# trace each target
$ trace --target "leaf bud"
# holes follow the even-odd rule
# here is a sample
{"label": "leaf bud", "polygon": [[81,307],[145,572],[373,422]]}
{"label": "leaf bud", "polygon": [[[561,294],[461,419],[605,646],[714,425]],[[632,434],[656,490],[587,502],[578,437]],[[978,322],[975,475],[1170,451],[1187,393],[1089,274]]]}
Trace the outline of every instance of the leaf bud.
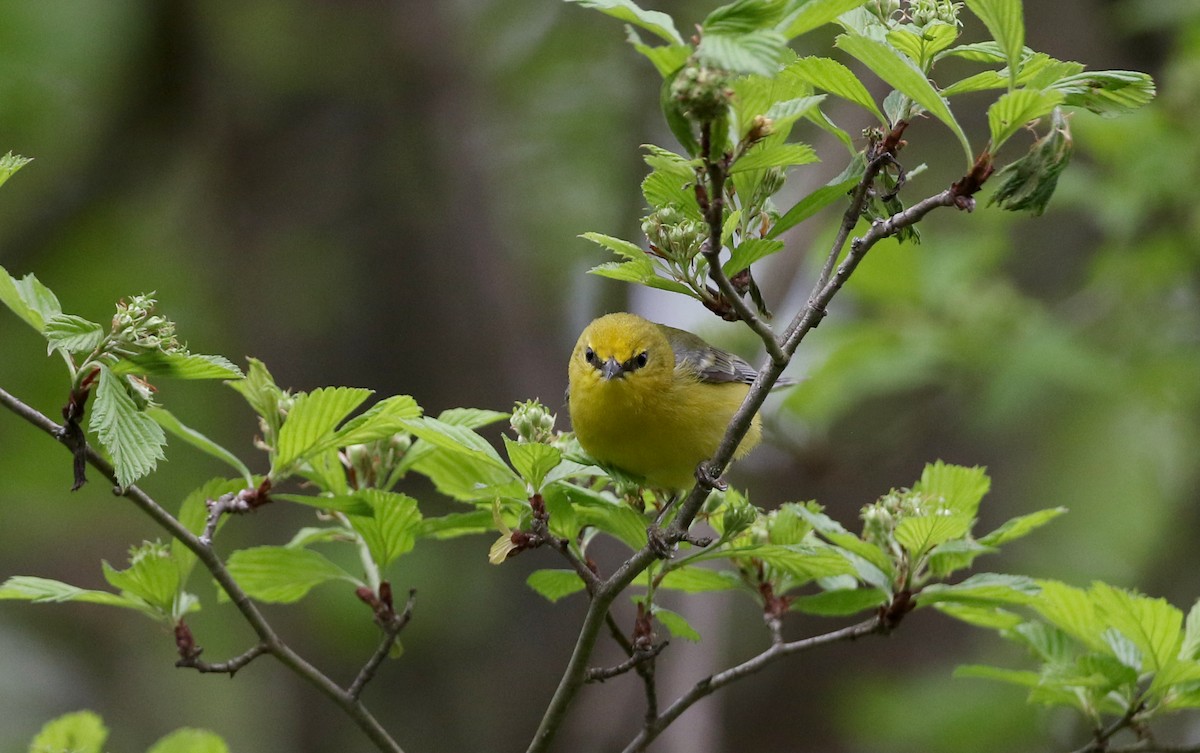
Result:
{"label": "leaf bud", "polygon": [[549,443],[554,437],[554,427],[556,416],[536,399],[520,403],[515,403],[510,422],[512,428],[521,442],[536,443]]}
{"label": "leaf bud", "polygon": [[686,66],[676,77],[671,87],[671,96],[680,103],[681,108],[689,117],[702,122],[710,122],[719,118],[726,113],[732,96],[732,90],[728,87],[729,75],[721,70],[702,66],[693,62]]}

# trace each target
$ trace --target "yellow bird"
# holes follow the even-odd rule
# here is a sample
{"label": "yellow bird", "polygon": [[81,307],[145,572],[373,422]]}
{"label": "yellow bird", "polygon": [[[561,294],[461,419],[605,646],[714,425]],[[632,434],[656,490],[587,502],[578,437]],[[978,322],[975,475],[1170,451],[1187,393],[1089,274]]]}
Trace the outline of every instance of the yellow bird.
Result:
{"label": "yellow bird", "polygon": [[[574,430],[582,447],[601,464],[644,479],[648,486],[681,491],[694,485],[696,465],[714,454],[732,417],[745,398],[758,372],[743,359],[714,347],[690,332],[658,324],[629,313],[614,313],[597,318],[586,327],[575,346],[569,365],[569,408]],[[757,414],[734,456],[739,459],[757,445],[761,437],[761,422]]]}

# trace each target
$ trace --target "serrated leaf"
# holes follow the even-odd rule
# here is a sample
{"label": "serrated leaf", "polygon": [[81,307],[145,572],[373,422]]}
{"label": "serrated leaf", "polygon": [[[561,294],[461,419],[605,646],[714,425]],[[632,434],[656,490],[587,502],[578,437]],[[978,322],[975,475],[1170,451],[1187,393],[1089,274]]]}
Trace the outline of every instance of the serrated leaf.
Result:
{"label": "serrated leaf", "polygon": [[239,368],[223,356],[174,352],[168,353],[157,350],[125,358],[112,365],[112,371],[117,374],[147,377],[165,377],[189,380],[212,379],[237,380],[243,378],[243,374]]}
{"label": "serrated leaf", "polygon": [[822,209],[840,200],[847,200],[849,194],[858,183],[863,173],[863,164],[861,159],[855,159],[842,174],[836,177],[828,183],[807,195],[780,217],[771,228],[768,237],[773,238],[813,216]]}
{"label": "serrated leaf", "polygon": [[288,493],[272,493],[271,498],[295,503],[322,510],[329,510],[353,515],[370,516],[373,509],[367,500],[355,494],[342,494],[330,496],[317,496]]}
{"label": "serrated leaf", "polygon": [[812,595],[801,596],[794,599],[789,607],[793,610],[820,616],[847,616],[885,604],[890,596],[875,588],[852,588],[826,591]]}
{"label": "serrated leaf", "polygon": [[550,569],[536,570],[528,576],[526,582],[529,587],[552,603],[556,602],[565,597],[585,590],[585,585],[575,570]]}
{"label": "serrated leaf", "polygon": [[594,232],[587,232],[578,236],[593,242],[607,249],[628,260],[646,259],[646,252],[634,243],[618,238]]}
{"label": "serrated leaf", "polygon": [[954,670],[953,677],[958,678],[969,678],[993,680],[1032,688],[1037,687],[1043,682],[1040,673],[1024,670],[1014,670],[985,665],[960,665]]}
{"label": "serrated leaf", "polygon": [[928,70],[937,55],[951,45],[957,38],[959,34],[958,28],[951,24],[940,22],[931,22],[922,29],[919,34],[907,28],[897,28],[887,34],[887,41],[910,58],[923,70]]}
{"label": "serrated leaf", "polygon": [[969,532],[973,518],[966,514],[946,511],[929,515],[903,518],[896,526],[894,533],[896,541],[901,544],[910,555],[915,558],[922,557],[940,544],[966,536]]}
{"label": "serrated leaf", "polygon": [[971,604],[945,601],[938,602],[933,605],[939,611],[953,618],[981,628],[997,630],[1002,632],[1011,630],[1022,623],[1023,619],[1020,615],[997,606],[982,606]]}
{"label": "serrated leaf", "polygon": [[581,525],[590,525],[615,537],[635,551],[647,544],[647,521],[633,509],[623,505],[604,505],[581,506],[576,510]]}
{"label": "serrated leaf", "polygon": [[696,296],[691,290],[681,283],[658,276],[654,271],[651,263],[647,260],[644,266],[633,261],[605,263],[592,268],[589,273],[611,279],[642,284],[652,287],[693,297]]}
{"label": "serrated leaf", "polygon": [[60,716],[44,725],[30,745],[29,753],[102,753],[109,733],[100,716],[90,711],[77,711]]}
{"label": "serrated leaf", "polygon": [[686,187],[688,180],[664,171],[656,170],[648,174],[642,181],[641,190],[648,205],[656,209],[675,206],[685,217],[698,221],[702,221],[702,213],[696,200],[694,191],[689,191]]}
{"label": "serrated leaf", "polygon": [[861,557],[889,577],[892,572],[891,558],[878,547],[849,532],[838,523],[822,513],[812,511],[806,508],[798,508],[798,512],[824,537],[833,544]]}
{"label": "serrated leaf", "polygon": [[674,637],[683,639],[692,642],[697,642],[701,641],[701,636],[683,616],[673,611],[656,605],[652,608],[653,615],[670,633]]}
{"label": "serrated leaf", "polygon": [[340,448],[386,438],[408,431],[404,422],[422,416],[422,409],[410,395],[397,395],[385,399],[377,403],[360,415],[349,420],[335,432],[323,440],[316,443],[306,454],[317,454],[331,449]]}
{"label": "serrated leaf", "polygon": [[1064,94],[1063,105],[1081,107],[1106,117],[1111,117],[1134,111],[1147,104],[1156,96],[1156,87],[1152,78],[1147,74],[1129,71],[1113,70],[1107,71],[1082,72],[1059,80],[1048,86]]}
{"label": "serrated leaf", "polygon": [[683,40],[676,29],[670,16],[661,12],[644,10],[630,0],[566,0],[583,7],[597,10],[605,14],[644,29],[674,44],[683,45]]}
{"label": "serrated leaf", "polygon": [[792,4],[797,6],[780,24],[780,28],[785,37],[789,40],[794,38],[835,20],[844,13],[862,6],[867,0],[808,0]]}
{"label": "serrated leaf", "polygon": [[997,547],[1025,536],[1068,511],[1066,507],[1056,507],[1042,510],[1010,519],[993,531],[982,537],[978,540],[980,544],[991,547]]}
{"label": "serrated leaf", "polygon": [[57,314],[47,319],[43,332],[47,339],[51,349],[57,348],[69,353],[89,353],[97,348],[104,339],[104,331],[101,325],[77,316],[64,314]]}
{"label": "serrated leaf", "polygon": [[[729,571],[708,569],[694,566],[685,566],[669,570],[664,576],[658,588],[680,591],[686,593],[698,593],[729,590],[740,588],[740,582],[735,574]],[[646,576],[639,576],[638,584],[646,586]]]}
{"label": "serrated leaf", "polygon": [[1148,669],[1159,672],[1167,668],[1177,660],[1182,642],[1183,613],[1163,598],[1153,598],[1118,589],[1105,583],[1097,582],[1091,588],[1090,595],[1106,625],[1119,631],[1139,649]]}
{"label": "serrated leaf", "polygon": [[253,475],[245,464],[233,453],[198,431],[185,425],[167,409],[160,407],[147,407],[145,414],[166,431],[205,453],[228,464],[240,473],[247,486],[254,486]]}
{"label": "serrated leaf", "polygon": [[986,468],[979,466],[970,467],[948,464],[939,460],[924,467],[921,478],[914,484],[912,491],[937,504],[938,508],[961,514],[973,519],[983,498],[990,489],[990,479],[987,475]]}
{"label": "serrated leaf", "polygon": [[632,26],[627,26],[627,40],[634,48],[638,52],[648,59],[662,77],[666,78],[680,69],[685,63],[692,51],[691,46],[679,44],[670,44],[651,46],[643,43]]}
{"label": "serrated leaf", "polygon": [[502,497],[520,498],[526,494],[525,484],[507,465],[482,455],[436,447],[432,451],[422,454],[419,460],[412,465],[413,470],[426,476],[432,481],[439,492],[457,500],[471,502]]}
{"label": "serrated leaf", "polygon": [[160,739],[146,753],[229,753],[229,748],[221,737],[211,731],[189,728],[181,728]]}
{"label": "serrated leaf", "polygon": [[453,513],[442,516],[430,518],[423,518],[417,530],[418,538],[448,539],[463,535],[484,533],[493,529],[491,513],[487,510],[478,510],[470,512]]}
{"label": "serrated leaf", "polygon": [[836,40],[836,45],[861,62],[888,84],[908,97],[950,128],[960,142],[969,166],[974,160],[969,142],[945,101],[922,72],[914,64],[893,48],[885,43],[862,36],[842,33]]}
{"label": "serrated leaf", "polygon": [[307,454],[316,452],[333,433],[336,427],[371,394],[371,390],[360,388],[338,387],[323,387],[297,396],[279,432],[275,455],[272,459],[272,473],[279,473]]}
{"label": "serrated leaf", "polygon": [[113,461],[119,486],[127,487],[156,467],[157,461],[166,458],[162,449],[166,441],[162,428],[138,408],[126,389],[124,377],[116,375],[104,365],[99,365],[100,376],[88,426],[97,436]]}
{"label": "serrated leaf", "polygon": [[958,570],[970,567],[977,556],[996,551],[992,547],[986,546],[968,538],[948,541],[933,548],[929,553],[929,567],[931,575],[938,579],[943,579]]}
{"label": "serrated leaf", "polygon": [[367,502],[373,511],[371,516],[348,515],[348,520],[363,539],[377,567],[382,570],[397,558],[413,549],[421,521],[421,516],[416,499],[403,494],[375,489],[365,489],[355,493],[356,497]]}
{"label": "serrated leaf", "polygon": [[970,604],[978,606],[1016,605],[1033,604],[1040,594],[1039,583],[1027,577],[992,573],[981,573],[972,576],[957,584],[935,584],[924,587],[917,596],[918,605],[923,607],[942,602],[952,602]]}
{"label": "serrated leaf", "polygon": [[1191,660],[1200,659],[1200,599],[1198,599],[1187,614],[1183,639],[1178,657],[1182,660]]}
{"label": "serrated leaf", "polygon": [[827,95],[823,94],[811,94],[807,95],[773,102],[764,115],[772,121],[772,135],[789,133],[792,123],[801,118],[808,117],[818,110],[819,105],[826,99]]}
{"label": "serrated leaf", "polygon": [[1050,113],[1064,98],[1061,92],[1049,90],[1018,89],[1004,94],[988,108],[988,118],[991,142],[991,150],[993,154],[1001,145],[1026,124]]}
{"label": "serrated leaf", "polygon": [[770,77],[778,73],[786,45],[786,40],[780,33],[766,29],[742,33],[707,33],[703,35],[696,51],[696,58],[705,65],[734,73],[753,74]]}
{"label": "serrated leaf", "polygon": [[82,589],[59,581],[33,576],[12,576],[0,585],[0,600],[22,600],[37,603],[52,603],[73,601],[129,608],[141,608],[121,595],[103,591]]}
{"label": "serrated leaf", "polygon": [[714,553],[713,555],[738,559],[749,557],[761,561],[793,577],[798,581],[795,585],[821,578],[843,574],[851,574],[855,572],[851,563],[839,554],[835,548],[823,546],[816,547],[800,545],[759,545],[746,547],[736,547]]}
{"label": "serrated leaf", "polygon": [[[1003,63],[1006,59],[1006,52],[994,41],[990,40],[982,42],[963,44],[949,48],[935,57],[939,60],[949,56],[958,57],[971,62],[994,64]],[[1025,53],[1031,52],[1030,48],[1025,48]]]}
{"label": "serrated leaf", "polygon": [[0,185],[3,185],[14,174],[23,167],[33,160],[32,159],[14,154],[10,151],[0,158]]}
{"label": "serrated leaf", "polygon": [[279,410],[279,401],[283,393],[262,361],[254,358],[248,358],[249,369],[244,379],[228,381],[224,383],[241,394],[254,411],[268,423],[270,437],[263,437],[273,443],[278,435],[279,427],[283,420]]}
{"label": "serrated leaf", "polygon": [[702,32],[707,33],[727,33],[732,34],[750,32],[778,22],[784,9],[780,2],[763,2],[763,0],[736,0],[734,2],[721,6],[709,13],[701,24]]}
{"label": "serrated leaf", "polygon": [[129,568],[118,571],[106,561],[102,562],[103,574],[109,584],[123,592],[138,597],[165,616],[178,616],[173,614],[180,585],[180,572],[167,547],[156,543],[146,543],[132,551]]}
{"label": "serrated leaf", "polygon": [[562,453],[558,448],[545,444],[533,442],[518,442],[505,436],[504,440],[511,463],[524,480],[535,490],[540,490],[547,473],[560,463],[562,459]]}
{"label": "serrated leaf", "polygon": [[1106,651],[1107,647],[1102,638],[1103,631],[1108,627],[1107,623],[1102,619],[1091,596],[1088,592],[1057,581],[1046,580],[1037,582],[1041,590],[1030,604],[1044,619],[1078,640],[1091,650]]}
{"label": "serrated leaf", "polygon": [[4,303],[10,310],[40,333],[48,320],[62,313],[57,297],[31,273],[18,280],[13,277],[0,265],[0,303]]}
{"label": "serrated leaf", "polygon": [[967,7],[982,20],[1009,64],[1010,73],[1010,86],[1016,86],[1016,75],[1022,59],[1025,33],[1023,18],[1022,0],[966,0]]}
{"label": "serrated leaf", "polygon": [[740,243],[732,252],[730,258],[722,268],[727,277],[731,277],[751,266],[754,263],[768,256],[783,250],[786,245],[781,241],[769,239],[753,238]]}
{"label": "serrated leaf", "polygon": [[265,603],[292,603],[301,599],[315,586],[334,580],[340,580],[357,585],[362,585],[359,580],[321,554],[310,549],[295,549],[271,546],[261,546],[235,551],[228,559],[227,568],[245,592],[252,598]]}
{"label": "serrated leaf", "polygon": [[764,143],[751,148],[747,153],[734,162],[730,168],[730,174],[776,167],[787,167],[812,163],[820,160],[810,145],[795,143]]}
{"label": "serrated leaf", "polygon": [[840,63],[829,58],[819,57],[804,57],[788,65],[787,71],[802,78],[815,88],[822,90],[858,105],[874,115],[885,126],[887,121],[867,89],[851,71]]}

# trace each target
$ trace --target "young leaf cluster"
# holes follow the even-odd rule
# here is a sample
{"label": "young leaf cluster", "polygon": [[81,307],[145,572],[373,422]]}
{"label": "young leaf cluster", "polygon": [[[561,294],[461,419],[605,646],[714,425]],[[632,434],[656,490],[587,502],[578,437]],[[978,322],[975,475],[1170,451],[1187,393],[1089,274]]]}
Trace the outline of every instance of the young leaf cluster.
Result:
{"label": "young leaf cluster", "polygon": [[[80,711],[64,714],[45,724],[32,740],[27,753],[103,753],[108,736],[108,730],[99,716],[91,711]],[[206,730],[187,728],[181,728],[161,738],[147,749],[147,753],[230,753],[227,744],[216,734]]]}

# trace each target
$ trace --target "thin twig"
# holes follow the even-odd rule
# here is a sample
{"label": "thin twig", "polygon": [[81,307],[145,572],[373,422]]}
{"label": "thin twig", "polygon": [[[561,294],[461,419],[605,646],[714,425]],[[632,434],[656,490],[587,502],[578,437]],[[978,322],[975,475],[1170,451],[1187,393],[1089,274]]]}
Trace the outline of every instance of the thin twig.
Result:
{"label": "thin twig", "polygon": [[362,668],[346,691],[351,698],[358,699],[364,687],[374,676],[378,668],[387,657],[398,639],[399,635],[411,619],[415,604],[416,590],[411,588],[404,610],[398,615],[393,614],[391,619],[382,625],[384,635],[373,655]]}
{"label": "thin twig", "polygon": [[883,631],[882,623],[877,617],[869,620],[828,633],[792,642],[774,643],[767,649],[754,657],[734,667],[706,678],[698,682],[665,710],[653,723],[646,725],[625,749],[625,753],[633,753],[644,750],[660,733],[693,704],[728,684],[757,672],[782,657],[841,641],[848,641]]}
{"label": "thin twig", "polygon": [[601,668],[592,668],[587,671],[587,682],[602,682],[618,676],[654,659],[670,642],[664,641],[650,647],[649,649],[636,651],[624,661],[611,667]]}
{"label": "thin twig", "polygon": [[[86,461],[113,484],[115,493],[128,499],[176,539],[193,552],[218,583],[271,654],[295,674],[308,682],[342,709],[383,753],[403,753],[402,749],[368,710],[357,700],[344,691],[330,678],[307,662],[280,638],[262,614],[233,578],[219,556],[147,494],[135,485],[120,488],[112,465],[89,446]],[[61,429],[55,422],[0,388],[0,404],[65,445]]]}
{"label": "thin twig", "polygon": [[259,643],[240,655],[224,662],[212,663],[200,660],[197,655],[190,657],[181,657],[174,666],[181,668],[190,668],[202,673],[219,673],[228,674],[231,678],[239,670],[261,655],[271,653],[271,648],[264,643]]}

